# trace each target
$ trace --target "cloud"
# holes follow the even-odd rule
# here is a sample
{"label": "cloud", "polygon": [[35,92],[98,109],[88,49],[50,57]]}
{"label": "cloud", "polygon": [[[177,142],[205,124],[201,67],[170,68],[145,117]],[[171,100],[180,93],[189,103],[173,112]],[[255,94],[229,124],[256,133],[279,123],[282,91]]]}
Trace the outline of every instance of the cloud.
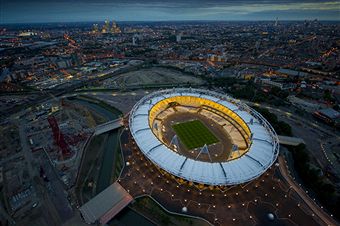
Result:
{"label": "cloud", "polygon": [[340,1],[330,0],[257,0],[60,0],[56,1],[52,0],[1,0],[0,23],[27,21],[27,22],[52,21],[86,21],[101,20],[104,18],[113,18],[117,20],[202,20],[223,20],[272,19],[276,18],[275,13],[282,19],[305,19],[312,18],[340,20]]}

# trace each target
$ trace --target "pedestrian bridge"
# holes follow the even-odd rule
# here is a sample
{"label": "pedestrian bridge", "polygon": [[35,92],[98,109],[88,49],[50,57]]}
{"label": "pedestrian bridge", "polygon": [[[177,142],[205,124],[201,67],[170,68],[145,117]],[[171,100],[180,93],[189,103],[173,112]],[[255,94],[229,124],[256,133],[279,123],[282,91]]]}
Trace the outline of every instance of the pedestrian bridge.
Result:
{"label": "pedestrian bridge", "polygon": [[91,199],[86,203],[79,208],[81,214],[84,221],[88,224],[104,225],[114,217],[132,201],[133,201],[133,197],[117,182],[115,182],[107,188]]}
{"label": "pedestrian bridge", "polygon": [[279,135],[278,134],[279,142],[280,144],[294,146],[298,146],[300,144],[305,144],[304,140],[300,138],[296,137],[283,136]]}
{"label": "pedestrian bridge", "polygon": [[94,136],[95,135],[99,135],[107,132],[121,127],[122,125],[123,127],[123,118],[118,118],[118,119],[106,122],[106,123],[99,125],[95,128]]}

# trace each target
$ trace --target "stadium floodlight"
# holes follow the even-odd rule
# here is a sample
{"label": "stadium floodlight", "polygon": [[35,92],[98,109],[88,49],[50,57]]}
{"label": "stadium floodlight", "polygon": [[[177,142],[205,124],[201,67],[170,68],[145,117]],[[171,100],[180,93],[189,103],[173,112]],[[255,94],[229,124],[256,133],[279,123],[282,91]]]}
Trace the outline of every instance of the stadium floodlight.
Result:
{"label": "stadium floodlight", "polygon": [[197,160],[200,155],[200,154],[204,153],[202,154],[207,154],[211,162],[212,162],[212,161],[209,151],[207,144],[205,144],[200,150],[200,151],[196,157]]}
{"label": "stadium floodlight", "polygon": [[[130,131],[134,141],[146,158],[158,167],[172,175],[187,181],[208,185],[234,185],[248,182],[257,178],[270,168],[277,158],[279,151],[278,138],[273,128],[260,114],[240,101],[221,93],[202,89],[186,88],[177,88],[173,89],[161,90],[149,94],[140,99],[130,111],[129,120]],[[189,138],[194,136],[180,136],[175,130],[169,120],[167,124],[166,118],[175,118],[182,113],[187,115],[193,114],[192,120],[202,117],[212,121],[220,127],[208,123],[202,127],[199,123],[194,123],[179,131],[184,134],[189,131],[189,135],[195,135],[193,139],[185,141],[192,148],[188,148],[182,141],[182,138]],[[223,148],[228,143],[230,150],[221,155],[217,156],[214,148]],[[218,137],[218,143],[214,138],[214,131],[218,128],[224,131]],[[176,109],[169,110],[168,103],[176,102]],[[193,155],[192,151],[199,149],[198,156]],[[207,154],[209,158],[197,158],[203,154]],[[181,152],[176,151],[175,147],[181,146]],[[218,118],[222,118],[223,123],[219,124]],[[195,130],[195,125],[201,128]],[[213,142],[205,142],[209,139]],[[159,117],[162,112],[163,116]]]}

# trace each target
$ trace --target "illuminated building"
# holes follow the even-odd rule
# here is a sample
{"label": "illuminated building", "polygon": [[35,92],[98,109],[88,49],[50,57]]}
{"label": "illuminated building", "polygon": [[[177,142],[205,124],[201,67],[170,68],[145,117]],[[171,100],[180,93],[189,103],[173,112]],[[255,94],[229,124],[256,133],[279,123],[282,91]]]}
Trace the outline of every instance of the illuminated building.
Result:
{"label": "illuminated building", "polygon": [[113,34],[116,34],[121,33],[121,29],[119,28],[115,22],[116,21],[112,21],[112,24],[110,32]]}
{"label": "illuminated building", "polygon": [[[212,186],[217,185],[232,185],[244,183],[255,179],[264,173],[276,160],[279,150],[278,138],[273,128],[260,114],[242,103],[226,95],[206,90],[186,88],[157,91],[144,97],[134,106],[130,114],[129,122],[131,134],[142,153],[162,171],[164,171],[181,180]],[[213,133],[219,138],[217,142],[186,149],[184,140],[178,132],[173,133],[172,128],[176,125],[194,121],[198,119],[203,122],[211,132],[219,130],[221,133]],[[204,139],[201,135],[199,140]]]}
{"label": "illuminated building", "polygon": [[98,33],[99,31],[99,29],[98,24],[93,24],[93,28],[92,32],[94,33]]}
{"label": "illuminated building", "polygon": [[102,28],[102,33],[108,33],[110,29],[110,21],[108,20],[106,20]]}

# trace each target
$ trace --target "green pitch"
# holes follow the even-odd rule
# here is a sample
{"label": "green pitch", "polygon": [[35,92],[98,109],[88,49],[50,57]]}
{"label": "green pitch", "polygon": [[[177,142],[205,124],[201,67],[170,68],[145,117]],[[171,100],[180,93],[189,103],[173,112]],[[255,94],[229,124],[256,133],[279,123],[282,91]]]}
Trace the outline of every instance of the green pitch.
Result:
{"label": "green pitch", "polygon": [[190,121],[176,124],[172,125],[172,127],[175,131],[182,143],[190,150],[194,148],[201,147],[207,144],[207,145],[219,142],[219,141],[215,136],[201,121],[197,120],[192,120],[194,121]]}

